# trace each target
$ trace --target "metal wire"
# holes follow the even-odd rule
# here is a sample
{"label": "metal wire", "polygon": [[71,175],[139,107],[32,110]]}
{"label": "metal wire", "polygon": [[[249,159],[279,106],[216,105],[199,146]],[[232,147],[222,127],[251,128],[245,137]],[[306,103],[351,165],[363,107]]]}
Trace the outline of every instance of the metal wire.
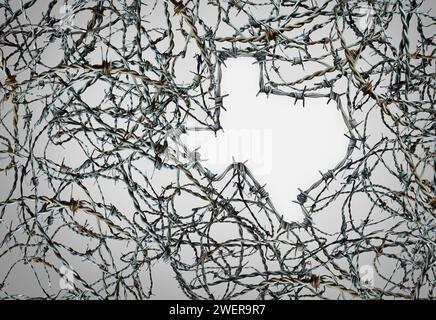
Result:
{"label": "metal wire", "polygon": [[[181,290],[190,299],[231,299],[247,297],[263,299],[338,298],[382,299],[387,298],[435,298],[435,186],[435,16],[425,8],[432,1],[388,0],[347,1],[285,0],[246,1],[242,0],[70,1],[4,0],[0,2],[1,104],[1,165],[2,183],[0,247],[0,295],[4,298],[146,299],[153,296],[153,278],[159,270],[159,261],[169,264]],[[222,68],[228,58],[253,57],[259,66],[259,94],[290,96],[294,102],[312,103],[313,99],[329,99],[329,107],[337,107],[348,129],[349,146],[343,159],[292,200],[299,205],[305,217],[304,222],[287,222],[268,197],[268,186],[261,185],[245,164],[232,162],[224,172],[212,172],[203,166],[200,153],[188,149],[179,137],[194,130],[221,131],[220,114],[226,104],[221,88]],[[36,289],[30,293],[15,291],[13,280],[17,275],[29,280]],[[374,286],[367,286],[359,269],[367,264],[376,272]],[[51,285],[65,275],[64,265],[73,268],[70,287]],[[109,184],[129,195],[123,204],[114,204],[117,197],[105,189]],[[184,65],[192,66],[189,82],[175,76]],[[84,161],[58,161],[56,154],[82,156]],[[304,78],[290,78],[292,68],[305,68]],[[172,181],[159,187],[155,180],[174,172]],[[378,118],[384,135],[369,134]],[[193,208],[180,207],[182,199],[192,199]],[[369,11],[372,19],[363,28],[360,22]],[[326,214],[335,228],[325,226]],[[57,7],[68,4],[60,17]],[[53,64],[55,52],[60,55],[59,63]]]}

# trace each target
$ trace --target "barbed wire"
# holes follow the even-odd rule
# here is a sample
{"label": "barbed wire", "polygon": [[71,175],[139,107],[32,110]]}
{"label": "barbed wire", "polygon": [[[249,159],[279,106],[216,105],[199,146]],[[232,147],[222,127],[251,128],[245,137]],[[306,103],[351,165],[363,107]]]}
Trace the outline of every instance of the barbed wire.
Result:
{"label": "barbed wire", "polygon": [[[262,299],[343,298],[379,299],[388,298],[435,298],[435,163],[435,17],[428,7],[432,1],[369,0],[365,1],[325,0],[246,1],[242,0],[70,1],[4,0],[0,5],[1,96],[1,165],[2,183],[0,249],[0,290],[2,298],[115,299],[145,299],[153,296],[153,278],[162,262],[169,264],[181,290],[190,299],[231,299],[248,297]],[[269,199],[268,186],[263,186],[244,163],[231,163],[224,172],[212,172],[200,160],[201,151],[189,150],[179,137],[197,130],[221,131],[220,114],[224,109],[226,94],[221,91],[222,69],[229,58],[252,57],[259,67],[259,94],[288,96],[295,102],[309,103],[315,99],[328,99],[328,106],[337,108],[346,124],[349,146],[342,160],[294,198],[304,214],[304,222],[288,222]],[[12,279],[17,276],[32,280],[30,293],[16,292]],[[364,265],[372,266],[377,280],[369,287],[359,269]],[[66,275],[63,266],[72,267],[67,286],[59,288],[51,284]],[[304,77],[292,78],[294,68],[304,69]],[[181,76],[184,68],[189,68],[188,76]]]}

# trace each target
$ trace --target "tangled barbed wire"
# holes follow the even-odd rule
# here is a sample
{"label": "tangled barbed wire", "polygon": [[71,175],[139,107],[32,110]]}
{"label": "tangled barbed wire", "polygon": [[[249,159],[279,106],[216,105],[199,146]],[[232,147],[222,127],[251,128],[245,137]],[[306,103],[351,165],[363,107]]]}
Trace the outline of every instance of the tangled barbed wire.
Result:
{"label": "tangled barbed wire", "polygon": [[[153,278],[159,271],[159,263],[169,264],[182,292],[191,299],[232,299],[245,297],[263,299],[342,298],[380,299],[389,298],[435,298],[435,191],[435,18],[431,11],[432,1],[406,0],[280,0],[180,0],[14,1],[4,0],[0,2],[1,106],[1,173],[0,290],[2,298],[115,299],[145,299],[153,296]],[[306,216],[303,222],[289,222],[274,208],[267,191],[244,163],[231,163],[224,172],[213,172],[200,162],[197,151],[189,150],[181,141],[180,136],[196,130],[221,131],[220,114],[224,109],[226,93],[221,92],[221,73],[227,59],[253,57],[259,68],[259,94],[287,96],[295,102],[328,99],[328,107],[337,107],[348,129],[349,146],[342,160],[294,199]],[[360,271],[363,265],[373,268],[375,281],[369,286]],[[65,266],[71,268],[68,284],[60,287],[52,284],[65,274]],[[14,279],[26,279],[26,287],[15,288]],[[305,77],[293,78],[295,68],[304,69]]]}

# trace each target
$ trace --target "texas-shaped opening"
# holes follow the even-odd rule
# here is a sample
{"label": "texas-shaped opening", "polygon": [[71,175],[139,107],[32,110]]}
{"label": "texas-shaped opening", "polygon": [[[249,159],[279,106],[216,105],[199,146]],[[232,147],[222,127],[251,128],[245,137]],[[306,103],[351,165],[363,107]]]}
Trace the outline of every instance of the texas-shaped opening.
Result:
{"label": "texas-shaped opening", "polygon": [[334,102],[327,103],[327,98],[306,99],[304,106],[301,100],[296,101],[290,97],[259,94],[259,65],[251,58],[226,59],[226,66],[222,70],[222,95],[229,95],[223,99],[226,111],[222,111],[220,119],[223,130],[216,135],[206,130],[188,134],[185,143],[190,150],[199,148],[203,166],[216,173],[220,173],[233,161],[244,162],[261,184],[266,184],[265,188],[275,208],[285,221],[303,221],[303,216],[298,204],[292,202],[299,193],[298,188],[305,189],[321,177],[319,171],[324,172],[334,167],[345,154],[349,139],[344,135],[347,129]]}

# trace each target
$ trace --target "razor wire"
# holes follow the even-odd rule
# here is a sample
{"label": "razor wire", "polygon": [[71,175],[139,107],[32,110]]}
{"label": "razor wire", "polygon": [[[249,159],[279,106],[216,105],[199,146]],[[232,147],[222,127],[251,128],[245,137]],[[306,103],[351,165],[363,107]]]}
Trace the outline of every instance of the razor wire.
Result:
{"label": "razor wire", "polygon": [[[349,298],[372,299],[432,299],[435,295],[436,176],[435,171],[435,18],[426,1],[374,0],[359,1],[333,0],[235,0],[75,1],[2,0],[0,4],[1,104],[1,169],[0,294],[2,298],[87,299],[145,299],[153,297],[154,279],[162,261],[170,266],[178,285],[188,299],[234,299],[247,297],[260,299]],[[296,202],[304,215],[304,222],[288,222],[269,199],[268,186],[261,185],[245,163],[230,163],[225,172],[212,172],[201,162],[201,151],[187,149],[180,136],[205,129],[216,133],[221,131],[220,114],[226,106],[226,94],[221,91],[222,69],[228,59],[253,57],[259,69],[259,94],[288,96],[291,103],[309,104],[315,99],[328,99],[328,107],[337,109],[346,124],[349,145],[342,160],[310,186],[302,186]],[[28,294],[11,290],[13,275],[32,278],[36,293]],[[126,192],[125,205],[115,204],[118,195],[106,191],[107,185]],[[378,281],[367,284],[362,267],[369,264]],[[380,121],[383,137],[371,132],[374,121]],[[292,68],[303,68],[306,76],[292,79]],[[74,155],[84,159],[72,167],[67,157]],[[161,186],[156,181],[168,173],[173,179]],[[189,210],[179,204],[191,199],[193,207]],[[176,76],[187,65],[190,69],[187,76]],[[67,156],[62,162],[52,156],[57,153]],[[326,219],[334,222],[335,228],[324,227]],[[60,278],[66,280],[60,288],[53,284]],[[60,63],[50,64],[58,53]]]}

